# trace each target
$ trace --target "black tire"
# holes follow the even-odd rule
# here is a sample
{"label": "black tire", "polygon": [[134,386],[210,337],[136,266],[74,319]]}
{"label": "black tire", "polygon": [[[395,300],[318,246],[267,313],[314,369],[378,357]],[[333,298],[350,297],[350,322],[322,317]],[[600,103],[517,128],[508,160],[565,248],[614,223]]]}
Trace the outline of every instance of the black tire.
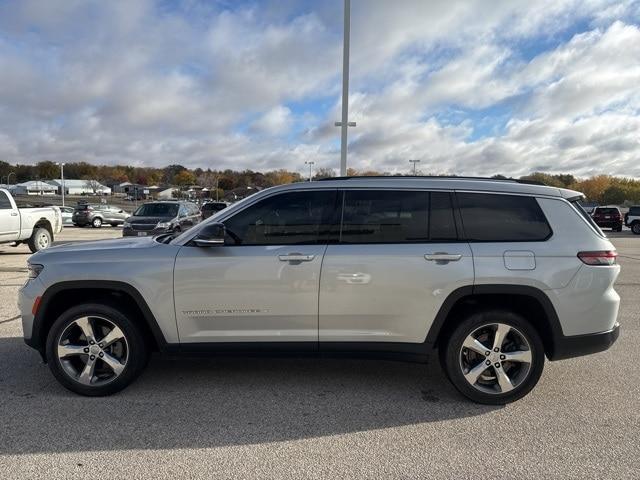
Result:
{"label": "black tire", "polygon": [[29,248],[32,253],[36,253],[41,250],[49,247],[53,241],[53,237],[50,231],[43,227],[36,227],[33,232],[31,237],[28,239],[27,244]]}
{"label": "black tire", "polygon": [[640,222],[635,222],[631,225],[631,229],[634,234],[639,235],[640,235]]}
{"label": "black tire", "polygon": [[102,226],[102,220],[100,217],[96,217],[92,220],[91,224],[93,228],[101,228]]}
{"label": "black tire", "polygon": [[[73,307],[64,312],[54,323],[48,333],[46,345],[46,357],[50,370],[59,382],[67,389],[78,394],[86,396],[104,396],[113,394],[123,389],[135,380],[144,369],[149,359],[149,352],[144,338],[139,328],[129,319],[125,313],[109,305],[92,303]],[[107,383],[96,385],[86,385],[73,378],[63,367],[56,353],[59,340],[69,325],[79,318],[94,316],[101,317],[113,323],[123,332],[127,346],[127,358],[124,368],[120,374]]]}
{"label": "black tire", "polygon": [[111,223],[110,226],[112,227],[116,227],[119,225],[116,223]]}
{"label": "black tire", "polygon": [[[517,400],[523,397],[531,391],[537,383],[542,373],[544,365],[544,347],[539,334],[525,318],[511,311],[495,309],[472,313],[465,317],[443,342],[440,348],[440,357],[443,369],[451,382],[458,391],[466,397],[477,403],[496,405],[503,405]],[[469,383],[465,377],[461,360],[463,344],[467,336],[484,326],[497,323],[504,324],[516,329],[517,333],[522,335],[530,346],[531,361],[528,370],[519,383],[511,390],[505,393],[488,393],[477,388]],[[486,368],[495,373],[495,368],[491,365]],[[484,359],[476,365],[484,363]]]}

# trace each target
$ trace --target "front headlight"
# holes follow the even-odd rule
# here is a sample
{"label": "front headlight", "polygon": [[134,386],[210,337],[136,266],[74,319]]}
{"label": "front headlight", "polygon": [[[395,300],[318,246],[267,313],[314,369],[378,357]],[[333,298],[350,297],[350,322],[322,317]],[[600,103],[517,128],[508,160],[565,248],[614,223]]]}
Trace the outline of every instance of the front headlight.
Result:
{"label": "front headlight", "polygon": [[161,229],[167,229],[171,227],[171,222],[159,222],[156,226],[156,228]]}
{"label": "front headlight", "polygon": [[31,264],[29,263],[27,267],[28,269],[28,276],[30,279],[34,279],[38,277],[38,276],[44,268],[44,266],[39,264]]}
{"label": "front headlight", "polygon": [[130,222],[125,221],[123,224],[123,228],[130,228],[131,226]]}

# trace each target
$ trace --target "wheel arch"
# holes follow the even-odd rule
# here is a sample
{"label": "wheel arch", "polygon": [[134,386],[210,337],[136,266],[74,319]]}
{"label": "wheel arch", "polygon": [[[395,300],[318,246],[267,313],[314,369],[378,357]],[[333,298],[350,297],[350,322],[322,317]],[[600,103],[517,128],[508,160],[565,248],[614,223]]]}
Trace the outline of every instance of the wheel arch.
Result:
{"label": "wheel arch", "polygon": [[50,234],[53,240],[53,228],[50,221],[45,217],[40,217],[35,223],[32,230],[32,235],[36,233],[34,232],[39,228],[45,228]]}
{"label": "wheel arch", "polygon": [[498,308],[510,310],[521,315],[531,323],[541,336],[547,357],[554,358],[558,339],[563,338],[562,329],[555,308],[546,294],[540,289],[528,286],[500,284],[467,286],[459,288],[449,295],[438,312],[426,337],[426,343],[430,344],[436,349],[457,325],[457,319],[477,309]]}
{"label": "wheel arch", "polygon": [[[42,296],[39,307],[34,319],[32,336],[33,340],[33,346],[44,356],[47,335],[55,320],[65,311],[74,306],[89,303],[103,303],[125,311],[131,315],[131,320],[139,326],[143,334],[149,341],[151,350],[164,350],[167,343],[163,334],[145,300],[136,288],[124,282],[114,281],[67,281],[58,283],[49,287]],[[80,295],[81,300],[77,301]]]}

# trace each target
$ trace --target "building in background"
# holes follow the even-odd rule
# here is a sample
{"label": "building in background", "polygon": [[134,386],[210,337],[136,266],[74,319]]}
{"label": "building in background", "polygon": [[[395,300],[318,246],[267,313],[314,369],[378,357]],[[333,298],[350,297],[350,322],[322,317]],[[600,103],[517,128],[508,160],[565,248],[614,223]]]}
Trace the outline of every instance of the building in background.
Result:
{"label": "building in background", "polygon": [[57,192],[57,188],[44,181],[37,180],[33,180],[9,186],[10,191],[14,194],[21,195],[55,195]]}
{"label": "building in background", "polygon": [[[111,188],[107,187],[96,180],[91,180],[65,179],[64,182],[65,194],[70,195],[110,195],[112,192]],[[58,195],[61,192],[63,180],[57,179],[48,181],[48,183],[56,187]]]}

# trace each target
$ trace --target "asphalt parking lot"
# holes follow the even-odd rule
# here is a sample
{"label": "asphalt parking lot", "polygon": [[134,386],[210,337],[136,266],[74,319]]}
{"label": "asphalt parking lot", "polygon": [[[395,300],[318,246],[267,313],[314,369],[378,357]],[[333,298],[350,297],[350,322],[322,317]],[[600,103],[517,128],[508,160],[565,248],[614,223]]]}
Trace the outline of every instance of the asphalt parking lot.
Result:
{"label": "asphalt parking lot", "polygon": [[[640,477],[640,239],[627,231],[611,235],[620,255],[622,271],[616,287],[622,298],[619,320],[623,328],[618,342],[607,353],[546,364],[542,379],[535,390],[521,401],[504,407],[479,406],[466,401],[446,382],[436,361],[426,365],[368,360],[267,359],[177,359],[154,357],[144,375],[124,392],[109,398],[82,398],[60,387],[36,353],[24,345],[15,297],[26,276],[27,247],[0,246],[0,478],[292,478],[509,478],[587,478],[636,479]],[[80,229],[67,227],[57,241],[120,237],[120,228]]]}

